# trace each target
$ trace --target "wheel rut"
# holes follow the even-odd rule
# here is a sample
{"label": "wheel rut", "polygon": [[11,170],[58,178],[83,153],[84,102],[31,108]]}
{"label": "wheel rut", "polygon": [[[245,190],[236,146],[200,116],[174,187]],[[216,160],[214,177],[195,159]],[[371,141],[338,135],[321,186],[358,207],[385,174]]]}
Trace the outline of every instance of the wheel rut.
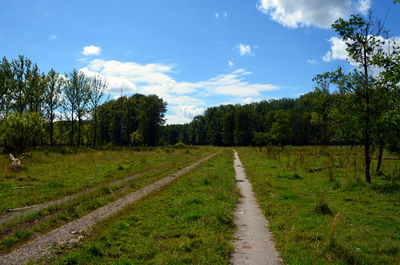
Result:
{"label": "wheel rut", "polygon": [[240,190],[241,198],[239,203],[235,211],[234,219],[237,229],[234,236],[235,240],[233,241],[234,251],[231,256],[230,263],[237,265],[244,265],[248,264],[255,265],[272,265],[281,264],[281,260],[273,242],[273,237],[268,227],[269,223],[264,216],[253,193],[251,184],[246,176],[244,168],[239,158],[238,154],[234,149],[234,166],[237,186]]}
{"label": "wheel rut", "polygon": [[178,177],[183,175],[216,155],[215,153],[189,166],[151,184],[139,190],[129,194],[92,212],[78,219],[53,230],[46,234],[37,237],[24,245],[5,255],[0,256],[0,264],[23,264],[29,261],[51,256],[53,254],[52,249],[58,245],[63,245],[67,242],[79,241],[83,233],[89,232],[91,226],[104,219],[120,211],[124,208],[148,194],[154,191],[158,190]]}

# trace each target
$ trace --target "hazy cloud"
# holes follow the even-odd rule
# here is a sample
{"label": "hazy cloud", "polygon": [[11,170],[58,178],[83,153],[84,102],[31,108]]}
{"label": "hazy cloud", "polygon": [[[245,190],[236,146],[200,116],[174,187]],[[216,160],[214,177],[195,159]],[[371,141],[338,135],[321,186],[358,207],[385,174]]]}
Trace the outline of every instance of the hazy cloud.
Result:
{"label": "hazy cloud", "polygon": [[243,56],[248,55],[253,56],[255,55],[252,50],[251,46],[250,45],[246,45],[241,43],[236,46],[236,47],[242,57]]}

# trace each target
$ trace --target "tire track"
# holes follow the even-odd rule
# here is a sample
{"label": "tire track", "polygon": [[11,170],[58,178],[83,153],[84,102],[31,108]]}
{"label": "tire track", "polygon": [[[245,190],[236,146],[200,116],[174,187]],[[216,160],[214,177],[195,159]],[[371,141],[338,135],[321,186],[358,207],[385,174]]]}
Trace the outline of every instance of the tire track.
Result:
{"label": "tire track", "polygon": [[183,175],[216,155],[215,153],[189,166],[151,184],[135,192],[129,194],[90,213],[74,221],[64,225],[44,235],[39,236],[8,254],[0,256],[0,264],[23,264],[31,260],[35,260],[42,257],[48,257],[52,255],[51,251],[52,247],[65,244],[67,242],[77,238],[78,234],[88,232],[91,226],[104,219],[118,212],[130,204],[140,199],[151,192],[158,190],[178,177]]}

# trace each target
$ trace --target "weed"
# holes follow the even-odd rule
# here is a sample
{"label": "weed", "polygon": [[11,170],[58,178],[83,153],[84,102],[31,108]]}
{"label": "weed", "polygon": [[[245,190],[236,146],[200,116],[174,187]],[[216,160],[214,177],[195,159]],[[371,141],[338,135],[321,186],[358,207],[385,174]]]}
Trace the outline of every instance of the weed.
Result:
{"label": "weed", "polygon": [[332,214],[331,210],[329,208],[327,201],[327,192],[325,191],[321,191],[323,192],[318,192],[316,195],[316,200],[315,209],[317,213],[324,214]]}

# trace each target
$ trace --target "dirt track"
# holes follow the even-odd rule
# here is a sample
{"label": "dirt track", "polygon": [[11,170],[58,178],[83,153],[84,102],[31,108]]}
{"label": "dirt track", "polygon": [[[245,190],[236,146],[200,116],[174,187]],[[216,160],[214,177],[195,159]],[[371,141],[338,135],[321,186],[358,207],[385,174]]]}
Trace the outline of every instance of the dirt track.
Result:
{"label": "dirt track", "polygon": [[[8,222],[14,219],[19,216],[23,216],[33,212],[45,209],[51,206],[58,205],[66,202],[78,197],[82,195],[88,194],[92,192],[101,186],[95,186],[97,187],[90,188],[86,190],[58,199],[41,203],[41,204],[20,208],[14,209],[10,209],[7,213],[0,216],[0,225],[4,223]],[[121,179],[108,183],[107,186],[112,186],[120,184],[132,180],[141,176],[145,174],[148,174],[156,170],[151,170],[146,172],[138,174],[122,179]]]}
{"label": "dirt track", "polygon": [[8,254],[0,256],[0,264],[23,264],[31,260],[35,260],[42,257],[47,257],[52,254],[51,250],[54,246],[66,244],[70,242],[79,241],[82,237],[82,233],[88,232],[91,226],[100,221],[116,213],[132,203],[138,200],[151,192],[155,191],[174,180],[176,178],[188,172],[216,155],[213,154],[179,171],[153,183],[135,192],[129,194],[88,214],[85,216],[56,229],[44,235],[36,237],[36,238]]}
{"label": "dirt track", "polygon": [[273,237],[268,228],[268,223],[259,207],[253,192],[252,191],[252,187],[246,175],[242,164],[236,151],[234,151],[234,165],[237,185],[241,194],[241,199],[235,211],[235,224],[237,225],[237,229],[235,233],[235,239],[233,243],[235,249],[231,257],[231,264],[244,265],[244,264],[259,265],[271,265],[280,264],[281,260],[277,251],[274,246]]}

